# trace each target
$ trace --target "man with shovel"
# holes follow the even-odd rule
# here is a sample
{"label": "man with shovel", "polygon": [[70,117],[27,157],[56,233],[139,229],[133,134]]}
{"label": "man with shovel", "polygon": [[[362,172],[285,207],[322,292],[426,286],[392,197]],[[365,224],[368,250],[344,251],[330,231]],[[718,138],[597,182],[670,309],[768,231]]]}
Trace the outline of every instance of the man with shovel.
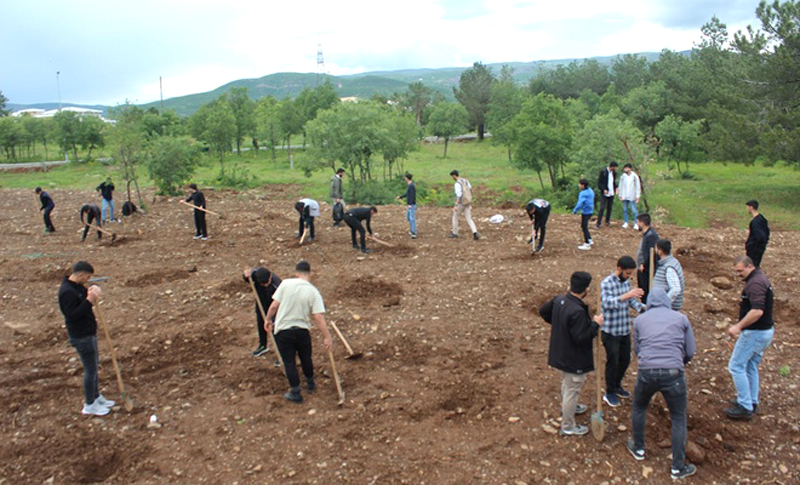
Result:
{"label": "man with shovel", "polygon": [[[81,207],[80,214],[81,223],[82,221],[85,225],[81,241],[84,242],[93,221],[96,223],[97,227],[101,227],[101,210],[96,204],[86,204]],[[102,232],[98,230],[97,233],[98,242],[102,237]],[[86,216],[86,221],[84,222],[84,216]]]}
{"label": "man with shovel", "polygon": [[309,262],[301,261],[295,267],[295,277],[283,281],[273,296],[273,301],[268,309],[265,330],[274,333],[277,346],[284,365],[286,375],[290,385],[290,391],[284,394],[284,398],[298,404],[303,402],[300,386],[300,380],[296,364],[298,354],[309,394],[316,389],[312,357],[312,343],[310,333],[312,317],[323,333],[325,349],[329,351],[332,345],[332,339],[324,318],[325,308],[321,294],[311,282],[311,270]]}
{"label": "man with shovel", "polygon": [[49,194],[40,187],[36,187],[35,192],[39,197],[41,205],[40,211],[44,210],[43,216],[45,227],[45,233],[50,233],[55,232],[55,228],[52,222],[50,215],[55,205],[53,200]]}
{"label": "man with shovel", "polygon": [[196,234],[193,239],[201,239],[207,242],[208,238],[207,229],[204,211],[197,208],[206,209],[206,205],[204,195],[198,188],[196,184],[193,183],[188,186],[193,191],[184,201],[195,206],[194,213],[194,220],[196,228]]}
{"label": "man with shovel", "polygon": [[546,232],[546,226],[550,211],[550,205],[548,201],[539,198],[535,198],[528,202],[525,208],[533,226],[534,231],[529,244],[533,244],[537,241],[535,252],[541,252],[544,247],[544,243]]}
{"label": "man with shovel", "polygon": [[[274,294],[281,283],[280,278],[266,268],[261,267],[253,269],[249,268],[244,270],[243,275],[244,280],[248,283],[252,280],[255,284],[256,292],[263,308],[269,308],[273,301]],[[255,310],[257,321],[257,327],[259,342],[257,349],[251,353],[255,357],[259,357],[268,352],[267,341],[267,334],[265,329],[264,320],[259,308],[258,302],[256,302]]]}
{"label": "man with shovel", "polygon": [[587,296],[592,277],[588,272],[577,271],[571,275],[569,293],[557,296],[540,308],[539,313],[542,318],[551,325],[548,364],[562,372],[562,413],[561,434],[567,436],[588,434],[589,430],[588,426],[578,425],[575,420],[575,415],[585,413],[588,407],[577,403],[579,395],[587,377],[587,373],[594,370],[593,349],[592,343],[603,323],[603,315],[596,315],[590,318],[589,308],[583,300]]}
{"label": "man with shovel", "polygon": [[78,353],[84,370],[84,377],[83,381],[85,402],[81,414],[102,416],[108,414],[111,407],[115,405],[114,401],[107,400],[99,393],[98,370],[97,324],[92,307],[97,304],[102,293],[98,286],[84,287],[94,273],[93,267],[87,261],[80,261],[74,264],[70,276],[64,278],[58,293],[59,308],[64,316],[69,340]]}
{"label": "man with shovel", "polygon": [[[360,248],[362,253],[367,253],[370,251],[366,248],[365,239],[365,235],[367,230],[372,237],[373,233],[371,226],[371,217],[379,211],[374,205],[369,207],[361,207],[350,209],[344,214],[344,221],[351,229],[351,237],[353,249],[358,251],[359,247],[356,238],[356,232],[358,231],[360,235]],[[366,231],[362,225],[362,221],[366,221]]]}
{"label": "man with shovel", "polygon": [[314,223],[315,218],[321,216],[320,207],[318,202],[309,198],[304,198],[295,203],[294,209],[299,213],[298,232],[297,239],[301,239],[301,245],[302,243],[302,238],[304,234],[308,234],[308,241],[314,241],[315,236]]}
{"label": "man with shovel", "polygon": [[638,361],[638,372],[633,399],[632,424],[632,438],[628,439],[627,449],[637,461],[645,460],[645,433],[647,408],[652,398],[657,392],[661,392],[670,414],[672,456],[671,479],[680,479],[695,474],[695,465],[685,462],[685,452],[687,433],[687,389],[684,374],[684,367],[692,358],[696,350],[695,340],[690,322],[684,314],[672,309],[672,303],[666,291],[660,287],[653,287],[647,301],[647,311],[634,319],[633,342]]}

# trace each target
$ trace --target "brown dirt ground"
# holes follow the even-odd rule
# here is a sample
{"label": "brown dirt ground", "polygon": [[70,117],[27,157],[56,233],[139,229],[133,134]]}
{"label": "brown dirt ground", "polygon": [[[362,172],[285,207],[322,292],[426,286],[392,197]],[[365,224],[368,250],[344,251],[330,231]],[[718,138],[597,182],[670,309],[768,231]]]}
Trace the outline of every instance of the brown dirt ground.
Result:
{"label": "brown dirt ground", "polygon": [[[538,305],[565,289],[571,271],[588,270],[599,279],[612,271],[617,257],[636,252],[641,235],[615,227],[594,232],[595,250],[579,252],[579,219],[555,214],[549,224],[545,252],[533,257],[524,241],[530,228],[521,210],[478,207],[474,212],[483,239],[448,239],[450,209],[419,208],[419,240],[408,239],[403,206],[381,207],[372,227],[396,248],[375,245],[367,257],[350,249],[348,230],[331,228],[329,205],[318,222],[317,242],[300,248],[294,242],[295,219],[291,202],[298,190],[288,186],[277,200],[250,192],[208,192],[209,209],[225,214],[225,219],[209,216],[210,242],[193,241],[192,214],[173,199],[160,198],[151,212],[109,227],[121,236],[116,244],[79,241],[78,207],[96,197],[92,192],[54,190],[56,234],[46,235],[31,192],[2,189],[0,199],[2,305],[0,339],[0,483],[321,483],[668,483],[669,449],[658,445],[670,436],[668,418],[660,397],[649,408],[646,462],[634,462],[624,448],[630,427],[630,403],[603,412],[610,427],[602,444],[590,437],[564,438],[547,433],[542,425],[558,426],[560,375],[545,363],[550,328],[535,313]],[[716,324],[735,319],[741,282],[723,292],[708,282],[718,274],[733,278],[730,261],[742,249],[745,232],[729,227],[710,231],[661,226],[660,234],[673,240],[687,276],[686,312],[693,324],[700,350],[688,369],[690,438],[706,455],[698,468],[697,483],[798,483],[800,416],[797,387],[800,380],[800,283],[796,257],[800,234],[775,231],[763,265],[776,290],[777,334],[761,365],[762,403],[759,416],[749,423],[730,422],[720,412],[734,392],[726,367],[729,351]],[[241,278],[242,267],[264,264],[285,278],[299,259],[309,259],[332,318],[364,358],[350,362],[338,340],[333,347],[347,396],[344,407],[336,407],[336,392],[318,332],[314,331],[315,361],[321,389],[299,406],[281,399],[288,385],[270,355],[255,359],[250,354],[257,343],[251,293]],[[80,416],[82,369],[67,339],[55,297],[62,275],[78,259],[88,259],[104,277],[104,304],[126,383],[137,407],[131,414],[120,409],[101,419]],[[106,342],[101,339],[101,387],[108,398],[120,398]],[[594,376],[583,391],[583,402],[592,404]],[[494,213],[504,213],[508,221],[491,226],[486,219]],[[148,429],[149,415],[157,414],[162,428]],[[624,384],[632,388],[635,360]],[[792,367],[788,378],[778,374],[784,364]],[[647,480],[644,466],[654,469]]]}

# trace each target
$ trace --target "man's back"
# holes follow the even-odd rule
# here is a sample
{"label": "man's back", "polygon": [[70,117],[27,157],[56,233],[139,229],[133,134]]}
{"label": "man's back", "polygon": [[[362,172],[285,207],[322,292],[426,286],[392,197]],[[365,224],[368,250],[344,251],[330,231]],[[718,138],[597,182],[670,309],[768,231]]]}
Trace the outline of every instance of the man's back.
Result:
{"label": "man's back", "polygon": [[275,322],[275,333],[293,327],[297,327],[307,329],[311,329],[311,314],[324,313],[325,309],[321,294],[311,283],[301,278],[291,278],[283,281],[272,298],[280,303]]}

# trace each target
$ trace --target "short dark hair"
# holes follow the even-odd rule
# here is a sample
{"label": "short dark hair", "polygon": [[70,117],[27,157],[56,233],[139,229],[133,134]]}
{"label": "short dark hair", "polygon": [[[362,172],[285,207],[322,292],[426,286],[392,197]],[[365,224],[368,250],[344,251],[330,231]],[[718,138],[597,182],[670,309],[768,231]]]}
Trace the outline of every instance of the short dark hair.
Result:
{"label": "short dark hair", "polygon": [[85,261],[78,261],[73,265],[72,270],[72,274],[79,273],[86,273],[93,274],[94,270],[91,264]]}
{"label": "short dark hair", "polygon": [[671,252],[672,246],[670,240],[666,239],[659,239],[656,243],[656,247],[662,251],[666,254],[670,254]]}
{"label": "short dark hair", "polygon": [[297,264],[295,268],[295,271],[299,273],[303,273],[307,274],[311,272],[311,268],[309,263],[304,260],[300,260]]}
{"label": "short dark hair", "polygon": [[42,192],[42,188],[40,187],[36,187],[35,189],[35,193],[38,194]]}
{"label": "short dark hair", "polygon": [[625,168],[629,168],[633,169],[633,167],[631,163],[627,163],[622,167]]}
{"label": "short dark hair", "polygon": [[336,174],[344,173],[345,171],[345,169],[340,167],[336,170]]}
{"label": "short dark hair", "polygon": [[266,283],[270,282],[271,277],[271,273],[268,269],[263,267],[258,267],[255,271],[253,276],[256,282],[261,283]]}
{"label": "short dark hair", "polygon": [[404,177],[410,180],[414,179],[413,178],[413,175],[410,173],[405,173]]}
{"label": "short dark hair", "polygon": [[617,267],[624,270],[631,269],[635,269],[637,266],[636,261],[630,256],[626,255],[619,258],[617,262]]}
{"label": "short dark hair", "polygon": [[301,212],[303,211],[305,207],[305,203],[299,201],[295,203],[294,208],[296,211]]}
{"label": "short dark hair", "polygon": [[577,271],[572,274],[570,280],[570,292],[574,293],[579,294],[586,290],[591,283],[592,277],[590,273],[582,271]]}
{"label": "short dark hair", "polygon": [[579,180],[579,185],[583,185],[588,188],[589,187],[589,183],[587,179],[583,178]]}
{"label": "short dark hair", "polygon": [[736,257],[734,261],[734,265],[740,264],[740,263],[744,265],[745,267],[754,266],[754,263],[751,258],[745,255],[741,255]]}
{"label": "short dark hair", "polygon": [[615,161],[611,161],[609,164],[609,167],[617,167],[618,165],[619,164]]}
{"label": "short dark hair", "polygon": [[459,176],[459,174],[458,170],[452,170],[450,173],[451,176]]}
{"label": "short dark hair", "polygon": [[372,213],[378,213],[378,211],[377,207],[373,205],[374,206],[370,206],[369,208]]}
{"label": "short dark hair", "polygon": [[758,210],[759,206],[759,204],[757,200],[753,199],[746,202],[747,207],[748,206],[753,207],[753,209]]}
{"label": "short dark hair", "polygon": [[645,225],[647,226],[651,226],[651,216],[647,213],[642,213],[637,216],[637,220],[641,222]]}
{"label": "short dark hair", "polygon": [[193,190],[198,190],[197,184],[193,183],[189,185],[189,188]]}

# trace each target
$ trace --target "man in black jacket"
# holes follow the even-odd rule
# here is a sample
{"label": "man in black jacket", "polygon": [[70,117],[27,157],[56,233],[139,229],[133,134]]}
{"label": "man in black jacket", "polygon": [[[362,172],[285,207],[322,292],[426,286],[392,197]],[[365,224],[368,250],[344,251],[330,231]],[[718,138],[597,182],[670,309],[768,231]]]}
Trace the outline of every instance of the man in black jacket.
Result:
{"label": "man in black jacket", "polygon": [[[645,291],[640,301],[647,301],[647,297],[650,290],[649,285],[650,257],[649,259],[650,250],[655,248],[656,242],[660,239],[652,224],[651,216],[648,213],[638,214],[637,219],[639,230],[643,232],[642,240],[637,255],[637,263],[638,267],[637,276],[637,285]],[[659,257],[656,252],[654,255],[654,263],[653,274],[658,267]]]}
{"label": "man in black jacket", "polygon": [[[246,282],[254,281],[257,294],[265,313],[272,303],[274,294],[281,282],[279,277],[264,267],[260,267],[253,269],[248,268],[244,270],[243,277]],[[251,353],[255,358],[265,354],[269,350],[267,346],[267,335],[264,326],[264,320],[257,301],[255,307],[259,344],[256,350]]]}
{"label": "man in black jacket", "polygon": [[407,189],[405,193],[396,197],[397,200],[404,199],[406,200],[407,208],[407,217],[410,227],[410,234],[412,239],[416,239],[417,235],[415,212],[416,212],[416,190],[415,185],[412,180],[413,175],[407,172],[404,177],[407,184]]}
{"label": "man in black jacket", "polygon": [[44,210],[43,217],[45,225],[45,232],[50,233],[55,232],[55,228],[51,220],[50,215],[54,207],[54,202],[47,192],[43,191],[40,186],[35,189],[35,192],[39,197],[41,204],[40,211]]}
{"label": "man in black jacket", "polygon": [[365,230],[361,222],[366,220],[366,229],[372,237],[373,232],[371,228],[371,216],[378,212],[375,206],[369,207],[362,207],[350,209],[345,213],[344,218],[345,223],[351,228],[351,236],[353,249],[358,250],[359,248],[356,238],[356,231],[360,232],[360,248],[363,253],[367,253],[370,251],[366,248],[365,239]]}
{"label": "man in black jacket", "polygon": [[597,220],[596,227],[600,229],[604,211],[606,214],[606,226],[610,226],[610,221],[614,198],[618,191],[618,181],[615,174],[618,164],[616,161],[611,161],[608,166],[600,172],[598,180],[598,189],[602,195],[600,199],[600,207]]}
{"label": "man in black jacket", "polygon": [[[93,221],[99,228],[101,225],[101,210],[96,204],[87,204],[82,206],[80,212],[80,219],[85,225],[81,241],[84,242],[88,233],[90,227]],[[96,235],[99,241],[102,237],[102,232],[98,230]],[[86,214],[86,221],[84,223],[84,218]]]}
{"label": "man in black jacket", "polygon": [[757,200],[751,200],[746,203],[747,209],[752,218],[749,224],[749,234],[746,243],[746,255],[751,258],[756,268],[759,268],[764,253],[770,237],[770,231],[767,219],[758,212],[759,204]]}
{"label": "man in black jacket", "polygon": [[92,307],[98,303],[101,293],[99,286],[92,286],[88,289],[84,286],[92,276],[94,272],[93,268],[88,262],[80,261],[74,265],[70,276],[64,278],[58,293],[59,308],[64,316],[67,331],[70,342],[77,351],[84,369],[84,392],[85,402],[81,414],[102,416],[108,414],[110,408],[114,406],[115,402],[106,399],[99,393],[98,376],[98,353],[96,333],[97,326]]}
{"label": "man in black jacket", "polygon": [[[196,228],[196,234],[193,239],[201,239],[205,241],[208,240],[207,227],[206,228],[205,212],[196,208],[194,210],[194,220]],[[205,199],[203,193],[198,188],[196,184],[193,183],[188,186],[192,191],[185,201],[190,203],[197,207],[205,209],[206,205]]]}
{"label": "man in black jacket", "polygon": [[555,297],[540,308],[539,314],[546,322],[551,324],[548,364],[553,367],[562,371],[562,412],[561,435],[583,435],[589,432],[588,427],[576,424],[575,415],[586,412],[587,407],[577,403],[580,392],[586,379],[586,374],[594,370],[592,340],[597,337],[599,328],[603,323],[603,315],[590,316],[588,307],[583,300],[587,295],[592,278],[589,273],[580,271],[572,273],[569,293]]}
{"label": "man in black jacket", "polygon": [[550,205],[548,201],[539,198],[535,198],[528,202],[526,206],[526,211],[534,228],[534,234],[528,243],[531,244],[535,241],[538,241],[535,252],[541,252],[543,249],[546,232],[546,226],[550,211]]}

